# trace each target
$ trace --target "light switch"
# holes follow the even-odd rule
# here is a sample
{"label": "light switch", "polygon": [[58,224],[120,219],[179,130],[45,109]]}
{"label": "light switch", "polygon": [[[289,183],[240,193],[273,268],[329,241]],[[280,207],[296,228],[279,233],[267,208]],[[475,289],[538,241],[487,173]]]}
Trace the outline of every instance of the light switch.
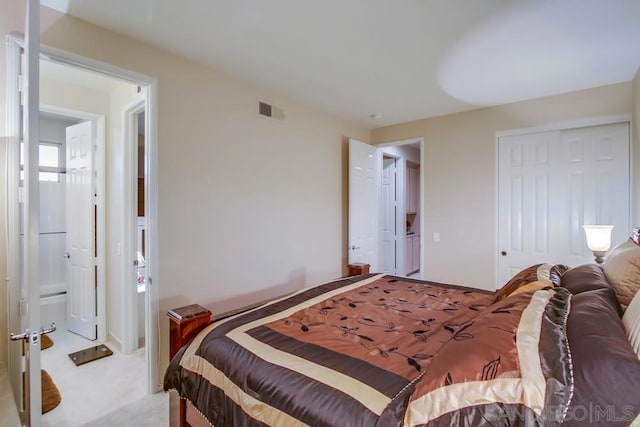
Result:
{"label": "light switch", "polygon": [[433,237],[432,235],[433,242],[440,242],[440,233],[438,232],[433,232]]}

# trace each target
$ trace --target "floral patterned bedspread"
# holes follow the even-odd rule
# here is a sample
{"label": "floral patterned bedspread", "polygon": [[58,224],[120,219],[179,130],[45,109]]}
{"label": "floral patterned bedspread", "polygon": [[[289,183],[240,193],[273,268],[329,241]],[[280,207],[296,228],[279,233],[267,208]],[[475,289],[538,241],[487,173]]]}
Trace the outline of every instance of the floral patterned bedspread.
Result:
{"label": "floral patterned bedspread", "polygon": [[306,290],[258,308],[212,324],[174,359],[165,377],[165,389],[174,389],[187,398],[216,426],[259,425],[366,426],[478,425],[484,423],[518,425],[551,425],[560,423],[570,401],[572,388],[571,361],[564,333],[571,295],[562,288],[525,292],[494,303],[494,294],[477,290],[386,275],[372,275],[339,280]]}

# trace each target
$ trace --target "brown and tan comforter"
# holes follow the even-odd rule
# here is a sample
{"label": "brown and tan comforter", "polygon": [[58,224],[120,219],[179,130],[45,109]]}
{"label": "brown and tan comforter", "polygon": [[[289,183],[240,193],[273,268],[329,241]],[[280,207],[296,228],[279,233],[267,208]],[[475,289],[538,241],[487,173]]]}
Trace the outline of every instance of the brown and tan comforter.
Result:
{"label": "brown and tan comforter", "polygon": [[212,324],[173,360],[165,378],[165,389],[174,389],[187,398],[217,427],[256,425],[289,426],[394,426],[507,424],[532,425],[561,423],[570,401],[572,390],[571,360],[567,345],[565,329],[570,300],[569,292],[561,288],[519,294],[495,303],[493,294],[465,288],[385,275],[371,276],[337,280]]}

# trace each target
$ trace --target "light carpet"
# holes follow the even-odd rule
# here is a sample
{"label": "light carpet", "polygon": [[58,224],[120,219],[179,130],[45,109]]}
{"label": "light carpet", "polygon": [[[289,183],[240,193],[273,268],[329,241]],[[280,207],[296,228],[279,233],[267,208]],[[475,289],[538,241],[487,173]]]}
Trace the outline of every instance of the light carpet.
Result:
{"label": "light carpet", "polygon": [[87,423],[81,425],[81,427],[111,427],[115,426],[122,427],[165,427],[169,426],[169,395],[161,392],[153,395],[149,395],[113,411]]}

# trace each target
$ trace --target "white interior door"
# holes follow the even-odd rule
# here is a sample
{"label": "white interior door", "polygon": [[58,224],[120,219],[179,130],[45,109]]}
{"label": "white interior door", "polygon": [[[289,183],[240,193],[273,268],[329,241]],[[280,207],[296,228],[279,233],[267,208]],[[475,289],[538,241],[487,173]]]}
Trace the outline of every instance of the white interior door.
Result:
{"label": "white interior door", "polygon": [[382,170],[382,191],[381,195],[382,199],[382,271],[386,273],[395,274],[397,266],[397,235],[396,231],[398,203],[397,202],[397,185],[396,180],[397,176],[396,159],[384,156]]}
{"label": "white interior door", "polygon": [[[536,263],[552,262],[549,239],[549,199],[550,181],[554,175],[551,163],[551,150],[558,146],[559,132],[549,132],[506,137],[499,140],[499,237],[500,247],[498,288],[520,270]],[[557,216],[566,215],[563,211],[555,211]]]}
{"label": "white interior door", "polygon": [[67,328],[71,331],[92,340],[97,338],[96,321],[95,245],[94,228],[95,221],[94,210],[95,187],[94,158],[95,150],[93,140],[95,132],[92,120],[66,128],[66,204],[67,226],[67,279],[68,283],[67,298]]}
{"label": "white interior door", "polygon": [[379,271],[380,265],[379,237],[380,223],[380,189],[381,161],[380,154],[375,147],[351,138],[349,142],[349,240],[348,259],[349,263],[360,262],[371,264],[371,272]]}
{"label": "white interior door", "polygon": [[[38,0],[28,0],[26,8],[25,45],[21,50],[14,41],[9,49],[14,66],[9,74],[21,74],[21,79],[9,80],[11,88],[7,96],[13,100],[8,110],[7,127],[12,129],[8,153],[9,165],[7,169],[9,187],[7,208],[9,250],[8,265],[8,307],[11,338],[9,363],[13,389],[23,424],[36,427],[41,426],[41,369],[40,350],[41,324],[40,313],[39,240],[40,236],[39,205],[39,72],[40,5]],[[19,149],[20,135],[24,143],[24,180],[20,190],[19,168],[20,160]],[[18,80],[22,80],[22,98],[18,94]],[[20,121],[20,108],[22,108],[22,121]]]}
{"label": "white interior door", "polygon": [[582,224],[614,224],[613,244],[623,241],[630,233],[629,142],[628,124],[620,123],[582,128],[503,137],[499,138],[499,238],[498,287],[523,268],[539,263],[561,263],[573,266],[594,261],[587,246]]}

